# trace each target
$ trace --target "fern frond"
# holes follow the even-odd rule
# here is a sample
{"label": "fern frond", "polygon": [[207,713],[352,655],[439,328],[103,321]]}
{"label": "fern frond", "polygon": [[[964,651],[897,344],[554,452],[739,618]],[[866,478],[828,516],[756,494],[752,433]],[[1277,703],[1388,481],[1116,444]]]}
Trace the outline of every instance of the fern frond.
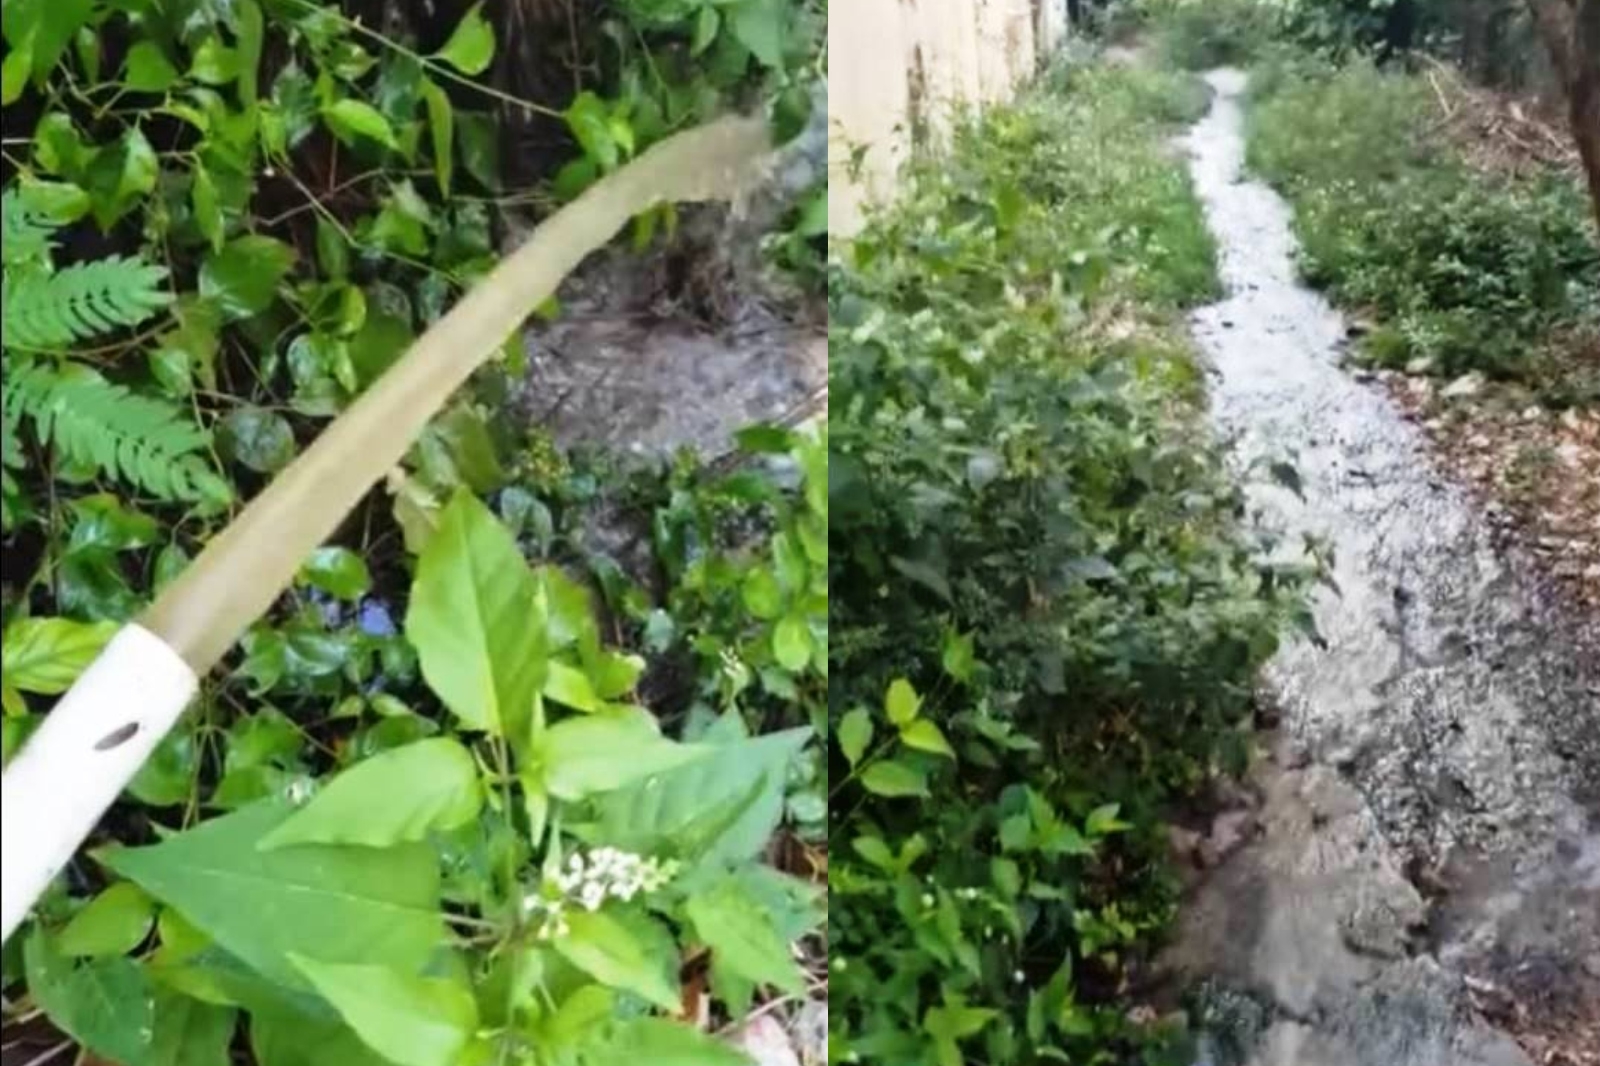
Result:
{"label": "fern frond", "polygon": [[0,331],[8,346],[40,350],[59,350],[80,341],[146,320],[170,302],[170,295],[161,285],[168,271],[131,258],[112,257],[69,266],[52,275],[29,272],[13,279],[6,276],[0,308]]}
{"label": "fern frond", "polygon": [[35,261],[48,261],[54,225],[30,211],[16,190],[8,190],[0,198],[0,257],[7,268]]}
{"label": "fern frond", "polygon": [[135,394],[123,386],[111,383],[90,369],[72,365],[64,372],[44,364],[23,365],[5,381],[4,400],[8,416],[15,410],[32,421],[40,441],[52,444],[68,462],[92,466],[164,500],[197,501],[208,498],[217,480],[199,454],[207,447],[210,438],[182,410],[165,402]]}

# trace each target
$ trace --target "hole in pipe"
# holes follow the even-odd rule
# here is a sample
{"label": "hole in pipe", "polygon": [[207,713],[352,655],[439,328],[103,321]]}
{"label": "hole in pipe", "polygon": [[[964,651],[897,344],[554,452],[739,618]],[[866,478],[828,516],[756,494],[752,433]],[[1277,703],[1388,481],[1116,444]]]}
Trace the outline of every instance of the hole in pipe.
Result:
{"label": "hole in pipe", "polygon": [[139,722],[130,722],[116,729],[109,733],[95,744],[95,749],[99,751],[109,751],[119,746],[137,734],[139,730]]}

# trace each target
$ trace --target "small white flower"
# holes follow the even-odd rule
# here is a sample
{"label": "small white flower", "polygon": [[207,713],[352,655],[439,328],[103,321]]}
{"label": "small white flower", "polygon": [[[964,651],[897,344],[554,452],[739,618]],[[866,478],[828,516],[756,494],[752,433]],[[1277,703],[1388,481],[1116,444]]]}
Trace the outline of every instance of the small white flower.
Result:
{"label": "small white flower", "polygon": [[1013,979],[1015,983],[1020,984],[1024,983],[1026,978],[1024,972],[1020,970],[1016,970],[1013,974]]}
{"label": "small white flower", "polygon": [[923,907],[932,907],[935,902],[934,896],[930,893],[925,893],[921,896]]}

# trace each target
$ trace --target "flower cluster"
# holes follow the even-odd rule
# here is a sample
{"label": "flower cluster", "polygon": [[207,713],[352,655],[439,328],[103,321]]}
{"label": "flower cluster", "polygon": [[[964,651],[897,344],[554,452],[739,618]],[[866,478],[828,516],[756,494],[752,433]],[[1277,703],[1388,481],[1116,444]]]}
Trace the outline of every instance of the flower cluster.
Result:
{"label": "flower cluster", "polygon": [[573,853],[559,871],[546,878],[540,890],[524,897],[524,911],[543,915],[539,935],[546,939],[562,936],[569,930],[565,912],[574,907],[596,912],[609,898],[629,901],[641,894],[657,891],[669,883],[679,870],[678,862],[646,858],[611,847],[601,847],[587,854]]}

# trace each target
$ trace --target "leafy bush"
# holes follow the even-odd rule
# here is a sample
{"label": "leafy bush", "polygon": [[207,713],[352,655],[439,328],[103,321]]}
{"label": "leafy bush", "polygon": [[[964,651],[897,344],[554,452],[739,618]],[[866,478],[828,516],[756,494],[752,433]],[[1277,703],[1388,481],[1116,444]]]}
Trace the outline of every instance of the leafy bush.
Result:
{"label": "leafy bush", "polygon": [[[823,829],[823,760],[808,725],[822,725],[827,677],[825,435],[754,427],[733,473],[687,458],[661,471],[559,453],[541,433],[496,415],[519,369],[520,336],[428,428],[414,449],[227,659],[3,954],[7,1012],[42,1013],[91,1057],[136,1066],[250,1061],[261,1066],[448,1066],[488,1062],[744,1062],[719,1041],[677,1021],[686,980],[719,1023],[739,1017],[755,998],[809,991],[791,946],[821,922],[815,889],[767,857],[813,850]],[[302,0],[6,2],[4,36],[4,570],[0,602],[0,750],[10,758],[119,626],[139,613],[255,490],[366,387],[495,260],[492,213],[510,199],[553,207],[672,131],[730,106],[765,106],[781,132],[799,124],[820,50],[820,5],[802,0],[615,4],[603,64],[577,71],[570,101],[496,101],[486,75],[504,43],[477,4],[432,40],[373,29],[336,4]],[[497,107],[507,103],[558,123],[539,187],[506,196]],[[815,272],[816,211],[773,240],[790,266]],[[676,218],[667,208],[636,221],[635,247],[647,255]]]}
{"label": "leafy bush", "polygon": [[1294,202],[1305,277],[1342,301],[1373,310],[1386,324],[1365,349],[1380,361],[1401,364],[1424,358],[1440,373],[1455,375],[1471,370],[1537,383],[1551,393],[1571,388],[1550,338],[1600,318],[1600,257],[1579,189],[1565,175],[1518,181],[1471,170],[1443,136],[1396,136],[1396,130],[1426,130],[1432,120],[1431,98],[1425,81],[1358,63],[1306,77],[1269,77],[1254,99],[1249,150],[1250,163]]}
{"label": "leafy bush", "polygon": [[1279,5],[1263,0],[1144,0],[1141,7],[1145,17],[1153,24],[1160,53],[1165,61],[1186,70],[1202,70],[1220,66],[1241,65],[1253,59],[1260,49],[1272,40],[1279,28],[1281,13]]}
{"label": "leafy bush", "polygon": [[830,810],[830,1060],[888,1063],[1176,1061],[1177,1033],[1130,1023],[1117,995],[1130,970],[1157,939],[1176,901],[1164,863],[1163,801],[1195,784],[1224,753],[1238,754],[1255,671],[1299,606],[1304,573],[1265,562],[1267,543],[1241,527],[1242,503],[1197,417],[1200,380],[1175,313],[1215,292],[1214,253],[1182,166],[1165,150],[1163,118],[1190,112],[1193,87],[1179,75],[1096,68],[1058,76],[1018,105],[993,109],[958,132],[949,156],[929,163],[833,266],[830,287],[830,724],[834,749]]}

